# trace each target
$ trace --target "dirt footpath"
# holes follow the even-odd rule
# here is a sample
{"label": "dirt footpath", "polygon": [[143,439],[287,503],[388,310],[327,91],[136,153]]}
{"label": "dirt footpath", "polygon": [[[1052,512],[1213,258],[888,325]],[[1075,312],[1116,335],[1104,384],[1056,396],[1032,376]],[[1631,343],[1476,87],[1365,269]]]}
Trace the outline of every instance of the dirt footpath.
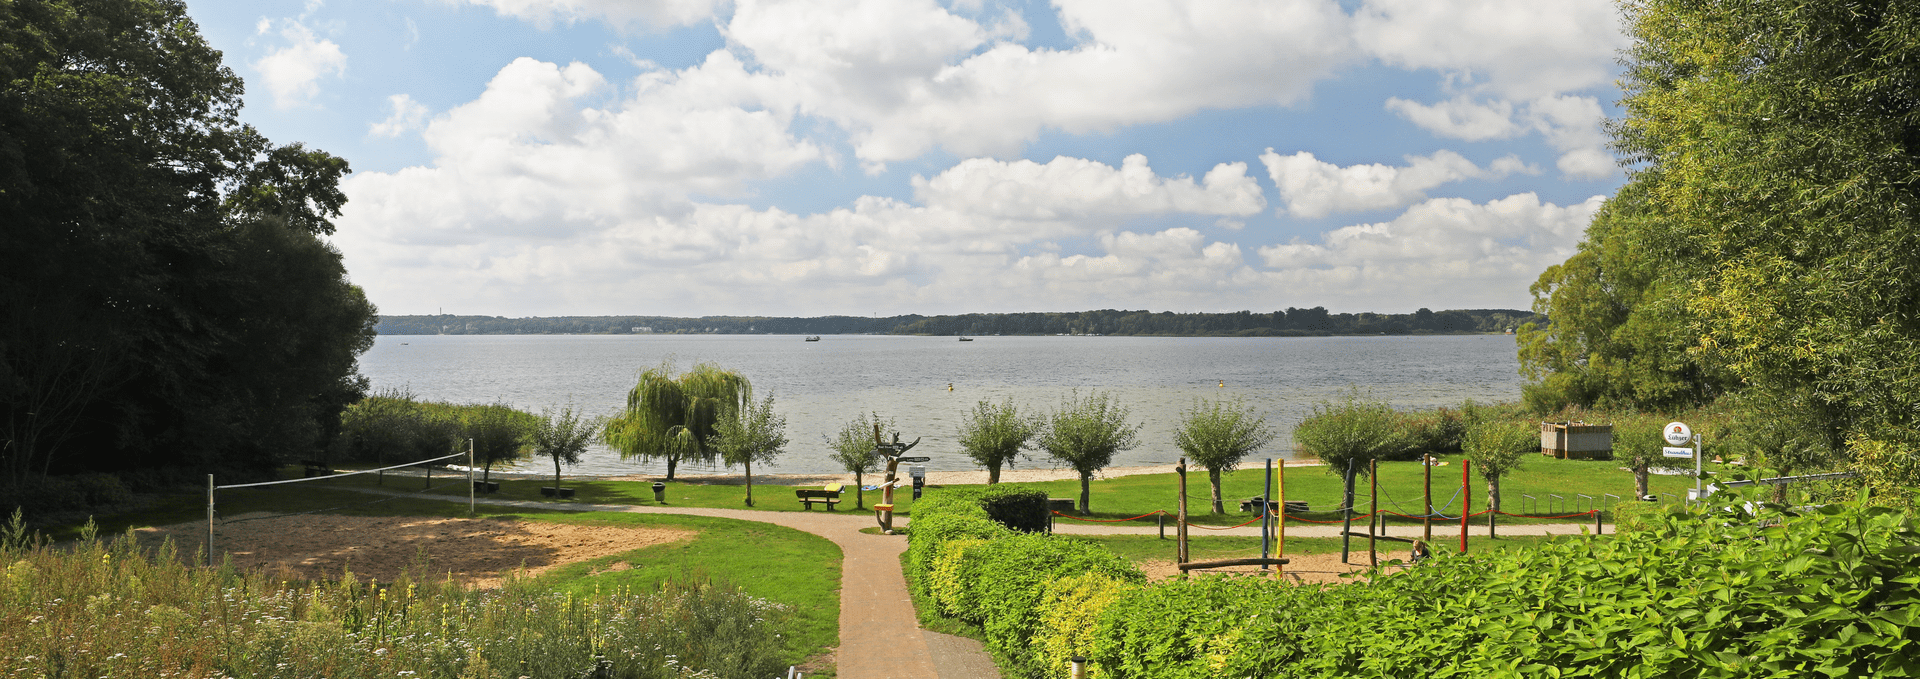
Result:
{"label": "dirt footpath", "polygon": [[[393,581],[424,553],[431,578],[451,576],[456,581],[483,588],[499,587],[505,573],[523,567],[532,576],[564,565],[694,537],[695,531],[667,528],[630,528],[487,519],[340,516],[320,514],[245,520],[262,514],[234,516],[216,527],[216,548],[231,555],[235,565],[245,569],[284,567],[303,579],[338,578],[343,570],[351,570],[357,577]],[[205,540],[206,523],[189,523],[137,530],[142,546],[157,547],[163,539],[171,538],[182,555],[193,555]]]}

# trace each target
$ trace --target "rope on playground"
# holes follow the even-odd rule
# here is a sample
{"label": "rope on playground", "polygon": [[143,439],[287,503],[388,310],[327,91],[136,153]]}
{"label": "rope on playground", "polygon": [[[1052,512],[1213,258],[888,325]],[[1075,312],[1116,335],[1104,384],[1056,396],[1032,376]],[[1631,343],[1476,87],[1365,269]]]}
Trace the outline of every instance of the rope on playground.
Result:
{"label": "rope on playground", "polygon": [[1264,517],[1257,516],[1244,522],[1233,526],[1219,527],[1213,527],[1186,522],[1187,526],[1209,530],[1226,530],[1245,526],[1262,519]]}
{"label": "rope on playground", "polygon": [[1131,518],[1107,520],[1081,518],[1061,513],[1055,510],[1050,510],[1051,513],[1057,516],[1083,522],[1123,522],[1136,520],[1158,514],[1166,514],[1165,510],[1157,510]]}

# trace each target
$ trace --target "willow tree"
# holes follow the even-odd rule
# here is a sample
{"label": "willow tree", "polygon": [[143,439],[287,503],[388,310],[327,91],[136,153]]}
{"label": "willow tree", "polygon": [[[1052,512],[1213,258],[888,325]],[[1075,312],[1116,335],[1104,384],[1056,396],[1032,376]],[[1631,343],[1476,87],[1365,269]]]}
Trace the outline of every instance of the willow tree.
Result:
{"label": "willow tree", "polygon": [[1055,459],[1065,463],[1078,473],[1080,481],[1079,508],[1082,514],[1090,513],[1090,481],[1092,474],[1111,464],[1114,453],[1137,447],[1139,430],[1144,425],[1129,423],[1130,410],[1114,401],[1109,394],[1095,391],[1082,398],[1076,391],[1064,398],[1060,407],[1048,417],[1045,428],[1038,437],[1037,446]]}
{"label": "willow tree", "polygon": [[1037,414],[1022,414],[1009,397],[999,404],[984,400],[977,403],[974,409],[964,414],[957,430],[957,441],[973,461],[989,470],[989,484],[999,483],[1002,466],[1012,467],[1020,453],[1045,426],[1043,417]]}
{"label": "willow tree", "polygon": [[666,480],[673,480],[678,463],[687,460],[712,462],[716,454],[709,444],[718,424],[740,412],[751,400],[751,385],[745,377],[711,364],[696,364],[690,372],[674,376],[675,369],[670,361],[643,371],[628,395],[625,409],[607,423],[601,434],[602,441],[617,451],[623,459],[639,458],[645,461],[663,460],[667,467]]}
{"label": "willow tree", "polygon": [[734,414],[721,420],[708,444],[728,466],[739,464],[744,467],[746,487],[745,505],[753,507],[751,469],[753,462],[770,463],[782,453],[788,442],[785,432],[786,419],[774,412],[774,397],[770,394],[757,404],[748,401]]}
{"label": "willow tree", "polygon": [[1192,461],[1208,470],[1211,490],[1210,511],[1217,514],[1225,512],[1222,494],[1222,472],[1232,472],[1244,457],[1270,444],[1278,435],[1260,414],[1238,397],[1231,400],[1197,400],[1191,409],[1183,412],[1174,437],[1175,443]]}

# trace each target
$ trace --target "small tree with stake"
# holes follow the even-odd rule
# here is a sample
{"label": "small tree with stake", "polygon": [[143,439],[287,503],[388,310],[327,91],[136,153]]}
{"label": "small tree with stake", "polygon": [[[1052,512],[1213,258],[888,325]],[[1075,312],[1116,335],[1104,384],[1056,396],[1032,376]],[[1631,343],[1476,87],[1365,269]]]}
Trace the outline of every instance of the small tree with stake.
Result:
{"label": "small tree with stake", "polygon": [[528,427],[523,419],[530,416],[516,411],[502,401],[488,404],[466,407],[460,417],[462,438],[471,439],[474,456],[483,469],[482,482],[490,482],[490,471],[492,466],[522,459],[527,453],[525,442]]}
{"label": "small tree with stake", "polygon": [[1140,424],[1128,424],[1129,409],[1114,403],[1110,395],[1094,391],[1082,399],[1076,391],[1064,398],[1060,408],[1051,414],[1044,432],[1039,435],[1038,446],[1051,456],[1069,465],[1079,473],[1081,491],[1079,500],[1080,510],[1083,514],[1090,512],[1090,481],[1092,474],[1110,464],[1114,453],[1136,447]]}
{"label": "small tree with stake", "polygon": [[1044,428],[1044,421],[1038,417],[1022,415],[1009,397],[1000,404],[980,400],[972,410],[964,414],[957,433],[958,442],[973,461],[989,469],[989,484],[998,484],[1002,466],[1012,467],[1021,450]]}
{"label": "small tree with stake", "polygon": [[[1369,473],[1367,462],[1389,456],[1405,450],[1410,444],[1408,437],[1396,420],[1394,413],[1389,405],[1364,396],[1357,388],[1347,394],[1341,402],[1323,401],[1313,406],[1312,411],[1293,431],[1296,448],[1326,462],[1328,473],[1345,476],[1344,504],[1350,509],[1354,502],[1354,482],[1357,476]],[[1354,470],[1355,474],[1347,475],[1349,469]]]}
{"label": "small tree with stake", "polygon": [[[1487,506],[1490,511],[1498,511],[1502,508],[1500,486],[1501,478],[1521,465],[1528,456],[1540,450],[1539,432],[1521,423],[1498,421],[1483,421],[1470,426],[1462,442],[1462,449],[1473,468],[1487,482]],[[1491,534],[1493,523],[1492,514],[1489,515],[1489,529]]]}
{"label": "small tree with stake", "polygon": [[556,413],[551,407],[544,408],[540,419],[528,434],[528,439],[535,453],[552,458],[555,466],[554,494],[557,498],[561,493],[561,465],[563,461],[569,465],[577,464],[590,443],[598,433],[600,425],[598,421],[580,417],[570,404]]}
{"label": "small tree with stake", "polygon": [[[855,477],[856,509],[864,509],[863,475],[877,471],[881,460],[875,453],[872,431],[879,420],[877,413],[870,418],[865,412],[842,426],[833,438],[826,440],[832,451],[830,457]],[[893,425],[890,421],[884,425],[890,429]]]}
{"label": "small tree with stake", "polygon": [[1245,456],[1268,445],[1278,435],[1265,421],[1239,398],[1228,401],[1197,400],[1192,408],[1184,412],[1175,434],[1175,444],[1196,464],[1208,469],[1211,488],[1211,511],[1217,514],[1225,512],[1221,488],[1221,473],[1233,471]]}
{"label": "small tree with stake", "polygon": [[740,464],[744,466],[746,485],[746,506],[753,506],[751,494],[751,466],[755,461],[769,463],[782,453],[788,440],[784,432],[786,424],[785,417],[774,413],[774,397],[770,394],[757,404],[749,401],[734,416],[721,420],[715,428],[715,432],[709,439],[708,444],[727,465]]}

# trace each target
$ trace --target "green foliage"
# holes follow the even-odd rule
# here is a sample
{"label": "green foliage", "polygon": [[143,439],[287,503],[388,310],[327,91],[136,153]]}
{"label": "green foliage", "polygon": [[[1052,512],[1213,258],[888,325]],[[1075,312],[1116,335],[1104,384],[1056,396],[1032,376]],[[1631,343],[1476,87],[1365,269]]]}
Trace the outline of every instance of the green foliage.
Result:
{"label": "green foliage", "polygon": [[268,573],[185,566],[169,544],[149,557],[124,538],[105,543],[89,539],[64,548],[9,543],[0,547],[0,561],[8,564],[0,584],[0,642],[7,650],[10,670],[34,676],[325,676],[345,679],[400,676],[448,679],[579,676],[604,653],[615,677],[677,679],[690,676],[771,677],[784,663],[780,628],[793,612],[722,583],[682,577],[661,587],[575,594],[549,590],[515,578],[498,591],[469,590],[448,581],[404,576],[393,583],[363,582],[349,574],[338,582],[298,582]]}
{"label": "green foliage", "polygon": [[1527,460],[1536,457],[1541,448],[1540,430],[1529,422],[1487,420],[1475,424],[1468,429],[1462,446],[1466,459],[1472,463],[1472,471],[1477,472],[1488,484],[1488,507],[1496,510],[1503,509],[1499,480]]}
{"label": "green foliage", "polygon": [[1268,424],[1263,417],[1237,397],[1230,401],[1196,400],[1192,408],[1183,412],[1175,431],[1174,442],[1192,462],[1208,469],[1211,492],[1211,509],[1215,514],[1224,512],[1220,481],[1220,473],[1234,470],[1245,456],[1270,444],[1278,435]]}
{"label": "green foliage", "polygon": [[877,413],[870,416],[866,413],[862,413],[841,426],[834,436],[826,441],[830,449],[829,457],[855,476],[856,508],[864,508],[864,475],[875,472],[879,467],[882,458],[875,454],[876,447],[874,439],[876,427],[883,426],[893,429],[892,422],[880,423]]}
{"label": "green foliage", "polygon": [[1135,566],[1097,545],[1069,537],[1022,533],[965,550],[961,558],[960,575],[968,594],[955,615],[979,623],[995,656],[1016,676],[1043,677],[1059,671],[1060,667],[1043,667],[1031,641],[1039,626],[1042,601],[1051,580],[1090,573],[1123,582],[1144,583],[1145,578]]}
{"label": "green foliage", "polygon": [[375,309],[349,281],[339,253],[323,240],[344,199],[337,187],[348,163],[297,144],[279,148],[238,120],[244,86],[201,36],[179,0],[16,0],[0,8],[0,197],[0,374],[0,433],[9,443],[0,453],[10,491],[49,475],[165,468],[265,473],[284,460],[316,457],[337,432],[340,409],[359,399],[368,385],[356,373],[356,357],[371,345]]}
{"label": "green foliage", "polygon": [[1037,414],[1022,415],[1010,397],[998,404],[983,400],[977,403],[974,408],[963,415],[956,434],[956,441],[973,461],[989,470],[989,484],[998,484],[1002,466],[1012,467],[1022,451],[1045,426],[1045,420]]}
{"label": "green foliage", "polygon": [[625,410],[608,422],[602,432],[602,440],[620,453],[623,459],[638,457],[644,460],[660,459],[667,461],[667,479],[672,480],[678,462],[687,459],[711,462],[715,454],[708,445],[720,422],[731,417],[752,401],[751,385],[745,377],[710,364],[697,364],[692,371],[674,378],[671,361],[641,372],[635,387],[629,393]]}
{"label": "green foliage", "polygon": [[755,462],[770,463],[782,453],[788,441],[785,432],[786,418],[774,412],[774,396],[769,394],[757,404],[749,401],[739,411],[717,423],[707,445],[729,466],[737,464],[744,467],[746,482],[746,505],[752,506],[751,465]]}
{"label": "green foliage", "polygon": [[1076,390],[1064,398],[1060,407],[1050,415],[1037,443],[1040,449],[1079,472],[1081,485],[1080,509],[1083,513],[1089,511],[1089,482],[1093,473],[1111,464],[1113,454],[1121,450],[1128,450],[1138,445],[1138,432],[1143,425],[1127,423],[1131,411],[1113,401],[1109,394],[1093,391],[1083,399]]}
{"label": "green foliage", "polygon": [[1365,476],[1369,461],[1394,459],[1409,452],[1412,447],[1407,433],[1390,405],[1374,399],[1355,388],[1347,393],[1341,401],[1322,401],[1314,405],[1310,414],[1295,427],[1293,434],[1296,450],[1313,456],[1326,463],[1326,473],[1344,477],[1351,462],[1356,476]]}
{"label": "green foliage", "polygon": [[1045,491],[1025,486],[1004,486],[994,484],[973,492],[972,496],[989,518],[1013,530],[1030,533],[1048,530],[1051,516],[1048,501],[1048,495]]}
{"label": "green foliage", "polygon": [[1331,588],[1292,586],[1261,580],[1202,579],[1155,584],[1110,604],[1101,619],[1094,661],[1112,677],[1567,676],[1622,677],[1901,676],[1920,670],[1913,647],[1919,641],[1920,537],[1908,519],[1893,511],[1833,506],[1800,515],[1770,505],[1757,517],[1723,506],[1649,516],[1646,529],[1617,536],[1562,539],[1527,549],[1464,557],[1445,556],[1415,567]]}
{"label": "green foliage", "polygon": [[382,463],[424,459],[445,455],[454,450],[456,440],[463,439],[459,431],[459,407],[446,404],[422,402],[405,390],[391,389],[378,392],[348,406],[342,414],[342,429],[337,447],[348,460]]}
{"label": "green foliage", "polygon": [[528,434],[538,427],[539,418],[528,413],[516,410],[503,401],[487,404],[457,407],[459,430],[459,437],[469,441],[475,464],[483,468],[483,480],[490,480],[491,467],[497,464],[506,464],[526,458],[532,449],[528,443]]}
{"label": "green foliage", "polygon": [[539,419],[525,436],[534,454],[553,459],[555,471],[555,489],[560,486],[560,463],[577,464],[589,445],[598,434],[600,423],[590,418],[582,418],[570,404],[556,412],[551,406],[544,408]]}
{"label": "green foliage", "polygon": [[[1038,604],[1039,625],[1031,640],[1033,659],[1030,664],[1039,676],[1057,676],[1059,669],[1070,667],[1073,657],[1092,657],[1099,634],[1098,622],[1106,610],[1117,600],[1144,586],[1135,580],[1114,578],[1098,572],[1089,573],[1058,578],[1048,581]],[[1100,677],[1106,674],[1098,666],[1090,667],[1089,677]]]}
{"label": "green foliage", "polygon": [[1517,335],[1522,372],[1532,381],[1523,388],[1523,398],[1532,411],[1542,416],[1568,406],[1626,409],[1676,410],[1705,404],[1730,386],[1725,373],[1689,351],[1697,320],[1687,309],[1688,269],[1672,260],[1672,225],[1655,210],[1646,181],[1638,179],[1624,187],[1597,213],[1575,255],[1565,262],[1548,268],[1532,286],[1536,311],[1553,319],[1551,325],[1525,324]]}

